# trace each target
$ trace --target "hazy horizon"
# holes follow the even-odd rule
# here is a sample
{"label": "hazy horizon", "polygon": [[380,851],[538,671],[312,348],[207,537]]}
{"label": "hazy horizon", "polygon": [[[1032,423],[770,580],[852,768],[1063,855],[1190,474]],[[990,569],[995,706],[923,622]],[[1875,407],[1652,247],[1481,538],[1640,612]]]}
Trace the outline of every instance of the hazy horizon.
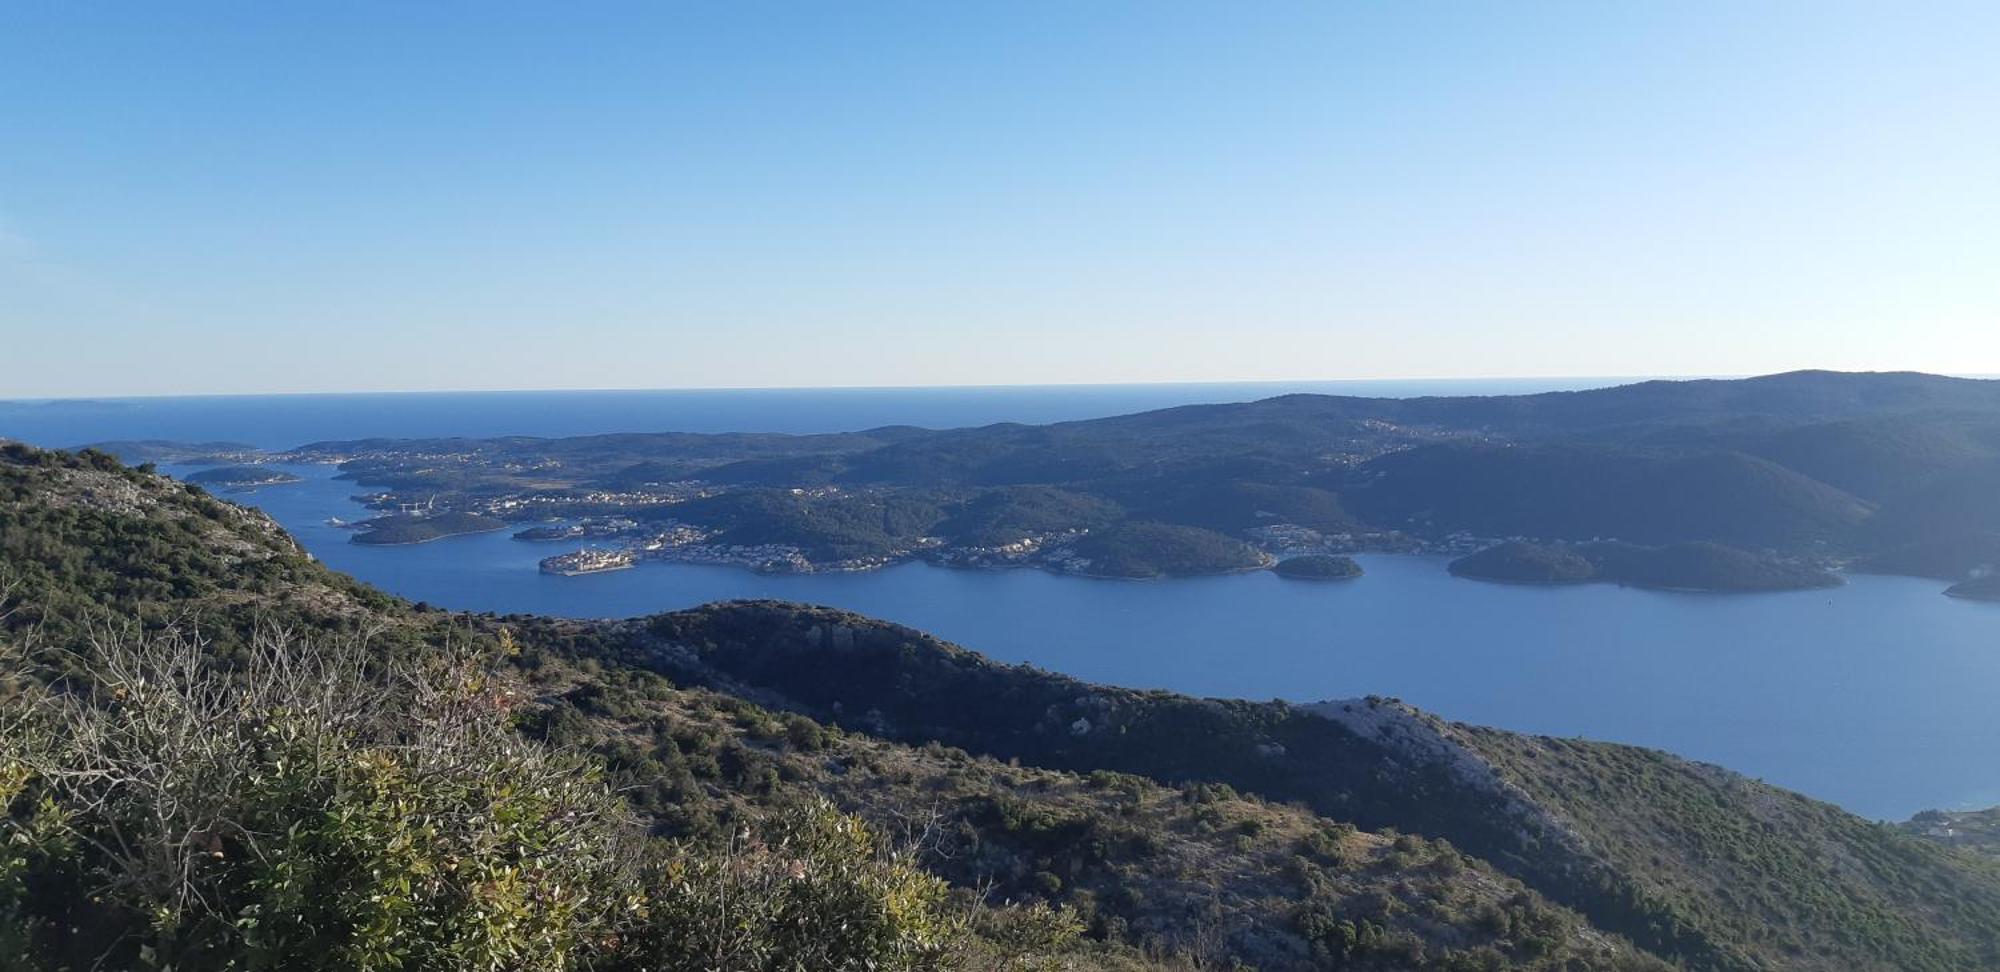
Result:
{"label": "hazy horizon", "polygon": [[[1454,377],[1332,377],[1234,379],[1029,382],[998,382],[967,384],[771,385],[694,385],[638,387],[607,386],[353,389],[334,389],[307,391],[259,390],[224,392],[195,391],[148,394],[94,393],[0,397],[0,402],[23,404],[174,398],[399,395],[723,392],[796,391],[838,391],[1005,390],[1167,387],[1343,385],[1442,385],[1493,382],[1527,385],[1547,382],[1561,384],[1602,383],[1606,386],[1659,380],[1672,381],[1725,380],[1763,376],[1757,375],[1650,375],[1646,376],[1552,375],[1510,376],[1471,375]],[[1942,377],[1983,379],[1996,376],[1961,374]]]}
{"label": "hazy horizon", "polygon": [[197,391],[150,394],[88,393],[0,397],[0,403],[30,404],[174,398],[298,397],[492,394],[767,392],[871,391],[1084,389],[1153,387],[1170,388],[1341,385],[1416,386],[1434,384],[1442,386],[1499,383],[1522,386],[1551,385],[1550,390],[1578,390],[1580,386],[1609,387],[1655,381],[1729,381],[1807,372],[1846,374],[1914,374],[1970,380],[2000,380],[2000,373],[1942,372],[1901,369],[1837,369],[1791,368],[1752,374],[1619,375],[1501,375],[1271,378],[1238,379],[1030,382],[995,382],[970,384],[776,385],[695,385],[639,387],[604,386],[452,388],[337,389],[304,391],[260,390],[222,392]]}

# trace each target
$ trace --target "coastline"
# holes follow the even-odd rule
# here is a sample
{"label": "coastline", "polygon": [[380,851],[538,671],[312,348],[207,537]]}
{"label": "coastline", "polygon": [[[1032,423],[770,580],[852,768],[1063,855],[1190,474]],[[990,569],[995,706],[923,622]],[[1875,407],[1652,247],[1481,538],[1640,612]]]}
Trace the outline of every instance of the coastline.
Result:
{"label": "coastline", "polygon": [[1792,593],[1839,588],[1848,584],[1846,577],[1836,573],[1832,582],[1783,587],[1724,588],[1712,587],[1695,587],[1654,584],[1611,578],[1594,578],[1572,581],[1521,579],[1496,577],[1447,570],[1454,578],[1497,585],[1532,588],[1565,588],[1607,585],[1655,592],[1706,595],[1744,595]]}
{"label": "coastline", "polygon": [[1949,588],[1942,592],[1946,596],[1957,600],[2000,605],[2000,595],[1976,593],[1969,593]]}
{"label": "coastline", "polygon": [[570,570],[559,570],[541,569],[540,572],[548,575],[566,577],[575,577],[612,572],[631,569],[638,565],[635,563],[625,563],[616,565]]}

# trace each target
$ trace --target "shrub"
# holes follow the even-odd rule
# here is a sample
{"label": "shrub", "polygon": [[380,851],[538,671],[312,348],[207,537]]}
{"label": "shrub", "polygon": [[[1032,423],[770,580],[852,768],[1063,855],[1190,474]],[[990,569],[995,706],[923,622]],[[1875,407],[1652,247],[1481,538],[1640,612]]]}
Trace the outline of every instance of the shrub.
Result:
{"label": "shrub", "polygon": [[454,653],[387,671],[360,645],[309,646],[267,633],[228,671],[196,639],[171,630],[144,638],[104,632],[84,652],[6,652],[0,682],[0,963],[9,969],[114,968],[341,970],[517,970],[915,972],[953,967],[972,952],[991,957],[942,881],[918,868],[859,821],[824,804],[807,805],[740,831],[722,847],[649,840],[591,762],[536,744],[510,729],[514,693],[469,654]]}
{"label": "shrub", "polygon": [[45,692],[30,691],[6,703],[7,844],[19,849],[4,868],[31,897],[13,903],[9,932],[27,944],[20,954],[57,966],[331,969],[571,968],[620,921],[619,880],[633,837],[625,811],[585,765],[520,739],[506,728],[507,695],[461,658],[377,681],[358,646],[309,651],[279,636],[261,638],[238,673],[224,673],[192,637],[172,632],[146,639],[106,634],[69,662],[81,675]]}
{"label": "shrub", "polygon": [[625,963],[650,972],[779,972],[783,970],[907,972],[945,968],[967,927],[963,917],[949,906],[949,886],[892,853],[878,835],[857,820],[820,803],[776,819],[757,833],[740,833],[720,855],[683,851],[654,864],[642,906],[643,916],[623,947]]}

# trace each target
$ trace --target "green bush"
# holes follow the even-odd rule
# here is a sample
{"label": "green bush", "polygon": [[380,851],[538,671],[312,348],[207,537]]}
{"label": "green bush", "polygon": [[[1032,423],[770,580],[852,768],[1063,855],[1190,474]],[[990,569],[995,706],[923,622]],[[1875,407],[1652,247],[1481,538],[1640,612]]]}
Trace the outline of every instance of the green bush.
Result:
{"label": "green bush", "polygon": [[660,972],[788,972],[792,970],[902,972],[948,968],[967,927],[962,915],[950,907],[948,885],[891,854],[881,838],[860,822],[821,803],[783,816],[756,834],[741,834],[719,853],[680,852],[652,866],[640,918],[620,951],[625,967]]}
{"label": "green bush", "polygon": [[0,690],[0,950],[17,969],[331,970],[785,970],[905,972],[952,968],[976,945],[971,918],[942,881],[916,867],[860,822],[824,804],[805,806],[740,832],[723,847],[649,840],[591,763],[532,742],[510,729],[515,691],[464,652],[388,671],[362,646],[307,646],[273,635],[258,640],[235,670],[224,670],[199,642],[172,631],[155,636],[102,635],[85,654],[11,652]]}
{"label": "green bush", "polygon": [[27,943],[22,953],[51,967],[359,969],[572,969],[624,920],[619,881],[635,837],[626,812],[587,766],[524,741],[507,728],[508,695],[462,659],[377,680],[359,647],[310,651],[277,637],[259,643],[242,672],[223,673],[195,640],[172,633],[151,638],[103,637],[72,664],[82,675],[58,691],[26,692],[8,703],[4,766],[10,812],[5,824],[15,896],[10,933]]}

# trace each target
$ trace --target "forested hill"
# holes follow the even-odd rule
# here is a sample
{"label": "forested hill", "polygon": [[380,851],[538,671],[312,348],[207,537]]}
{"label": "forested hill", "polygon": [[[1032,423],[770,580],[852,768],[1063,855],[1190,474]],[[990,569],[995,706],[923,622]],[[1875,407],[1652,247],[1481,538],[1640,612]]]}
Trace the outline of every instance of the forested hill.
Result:
{"label": "forested hill", "polygon": [[[1293,706],[1120,690],[996,663],[918,632],[827,609],[772,603],[727,604],[619,623],[448,614],[409,605],[321,568],[264,517],[98,455],[75,457],[10,446],[0,453],[1,640],[15,664],[0,701],[10,725],[91,685],[193,685],[208,738],[243,739],[243,750],[200,749],[188,758],[214,769],[272,757],[271,732],[306,710],[351,726],[309,763],[269,763],[269,774],[202,776],[193,804],[256,817],[251,832],[182,825],[160,851],[191,868],[163,884],[119,879],[158,871],[85,840],[155,819],[166,804],[103,802],[92,766],[139,766],[186,733],[128,736],[6,734],[0,762],[14,808],[0,880],[0,942],[32,968],[136,963],[142,947],[190,970],[278,955],[282,968],[464,967],[436,957],[514,940],[468,916],[503,908],[517,927],[601,969],[679,969],[673,949],[715,931],[704,901],[751,901],[729,943],[744,968],[777,969],[809,948],[840,948],[846,968],[1411,969],[1985,969],[2000,959],[2000,864],[1723,771],[1652,751],[1455,726],[1385,699]],[[272,631],[331,649],[362,642],[373,660],[353,672],[430,672],[301,702],[269,688]],[[117,683],[144,656],[120,646],[192,627],[202,635],[194,668],[246,688],[211,692],[181,660],[168,680]],[[502,899],[495,853],[568,865],[516,871],[510,881],[559,880],[632,906],[550,909],[545,887]],[[584,821],[617,817],[593,796],[592,763],[652,837],[629,847]],[[90,720],[142,720],[150,710],[107,691]],[[431,760],[387,740],[430,738],[451,757]],[[112,737],[154,740],[113,754],[73,743]],[[325,765],[345,783],[323,791],[298,765]],[[494,967],[566,968],[539,952]],[[869,856],[900,836],[916,840],[900,858]],[[285,785],[239,792],[229,780],[262,778]],[[277,709],[249,711],[228,700],[269,697]],[[405,829],[415,819],[452,821],[442,832]],[[401,800],[435,816],[378,813]],[[532,794],[559,794],[559,805],[518,804]],[[396,947],[417,958],[361,960]],[[529,749],[472,730],[490,725]]]}
{"label": "forested hill", "polygon": [[[985,545],[1050,544],[1044,567],[1084,561],[1065,547],[1087,532],[1122,523],[1130,536],[1183,540],[1212,554],[1190,558],[1165,548],[1136,552],[1133,562],[1177,564],[1177,572],[1237,569],[1244,559],[1226,540],[1257,545],[1267,561],[1361,549],[1447,548],[1513,538],[1549,543],[1718,544],[1822,567],[1848,563],[1957,580],[2000,560],[2000,382],[1923,375],[1801,372],[1750,379],[1649,382],[1599,390],[1496,397],[1388,399],[1293,395],[1240,404],[1190,406],[1096,420],[929,431],[902,427],[834,436],[636,434],[568,439],[386,440],[315,444],[290,453],[292,459],[342,462],[345,473],[365,484],[442,500],[464,512],[524,516],[548,512],[551,502],[595,503],[648,524],[669,521],[748,542],[788,545],[813,562],[928,557],[942,562],[988,562]],[[1010,509],[987,522],[978,543],[949,529],[971,510]],[[730,495],[705,505],[680,503],[690,493]]]}
{"label": "forested hill", "polygon": [[1064,423],[1051,427],[1125,434],[1160,434],[1241,428],[1267,423],[1321,426],[1330,421],[1379,421],[1541,436],[1565,436],[1638,426],[1709,423],[1810,424],[1867,417],[1961,413],[1991,415],[2000,411],[2000,381],[1955,378],[1917,373],[1859,373],[1800,371],[1741,379],[1660,380],[1595,389],[1518,395],[1387,398],[1293,394],[1248,403],[1186,406],[1111,418]]}

